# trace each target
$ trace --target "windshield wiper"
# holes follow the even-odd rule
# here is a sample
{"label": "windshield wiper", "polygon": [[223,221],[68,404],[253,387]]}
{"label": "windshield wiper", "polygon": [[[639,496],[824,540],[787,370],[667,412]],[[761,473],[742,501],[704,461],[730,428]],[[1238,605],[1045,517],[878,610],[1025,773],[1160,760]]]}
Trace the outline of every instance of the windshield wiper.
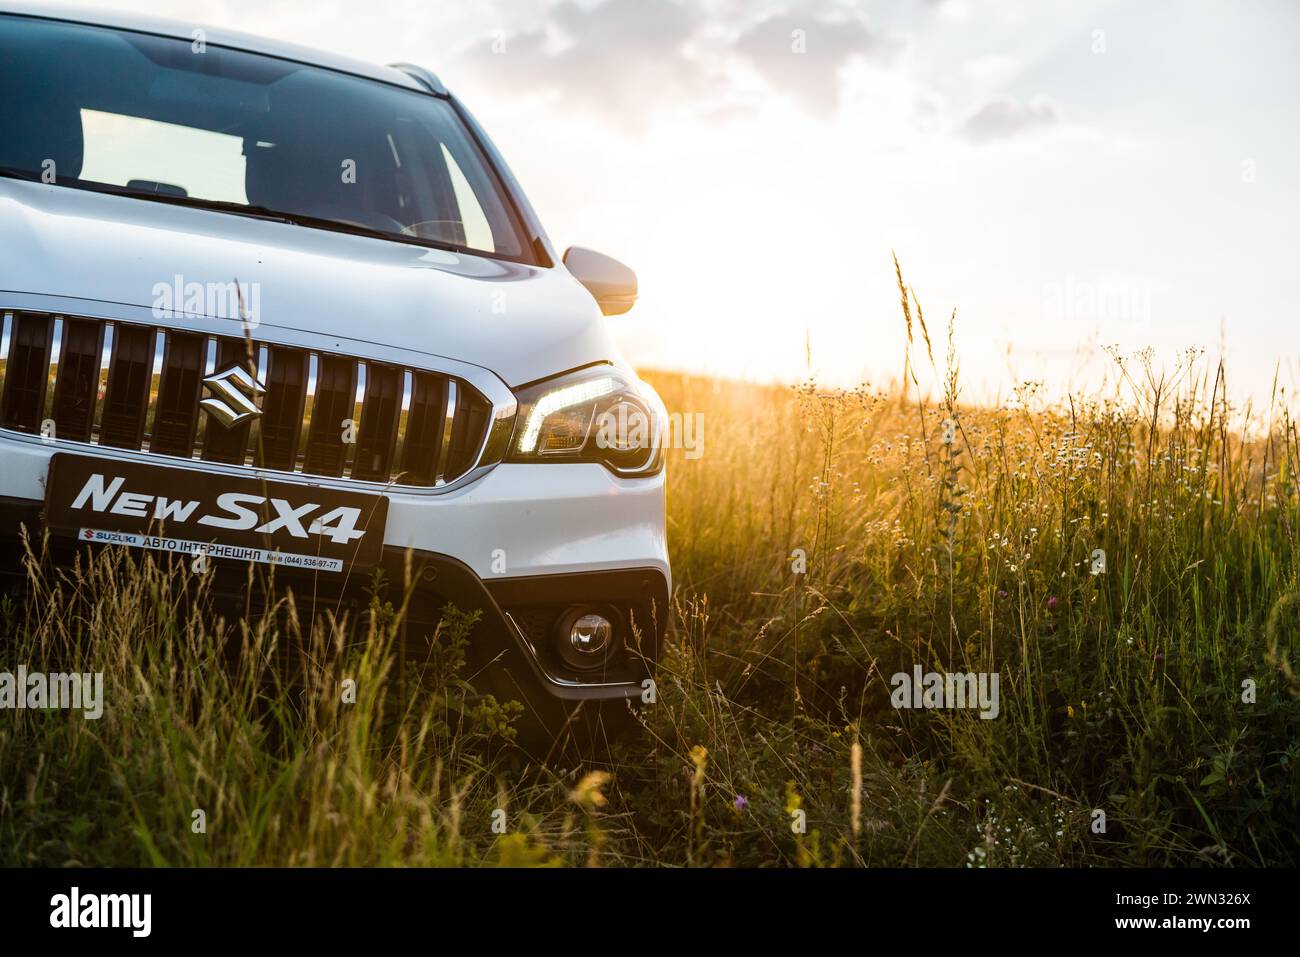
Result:
{"label": "windshield wiper", "polygon": [[[122,186],[65,178],[56,184],[85,190],[204,210],[234,214],[328,231],[406,243],[464,254],[469,254],[468,248],[457,244],[371,228],[363,225],[280,210],[257,205],[141,191]],[[22,169],[0,166],[0,176],[34,182],[43,182],[41,174]]]}

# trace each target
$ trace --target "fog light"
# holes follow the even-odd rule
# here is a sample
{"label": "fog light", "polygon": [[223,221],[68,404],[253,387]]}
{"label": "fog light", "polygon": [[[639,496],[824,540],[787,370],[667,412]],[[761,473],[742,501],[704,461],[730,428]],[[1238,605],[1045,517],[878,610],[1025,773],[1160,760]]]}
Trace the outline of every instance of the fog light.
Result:
{"label": "fog light", "polygon": [[601,615],[590,613],[583,615],[576,619],[571,627],[569,636],[570,646],[581,655],[594,655],[602,653],[609,644],[612,634],[612,623]]}
{"label": "fog light", "polygon": [[558,636],[559,652],[564,661],[571,666],[580,669],[592,668],[603,664],[612,645],[614,628],[612,622],[603,615],[591,611],[567,616],[564,620],[567,624],[562,627]]}

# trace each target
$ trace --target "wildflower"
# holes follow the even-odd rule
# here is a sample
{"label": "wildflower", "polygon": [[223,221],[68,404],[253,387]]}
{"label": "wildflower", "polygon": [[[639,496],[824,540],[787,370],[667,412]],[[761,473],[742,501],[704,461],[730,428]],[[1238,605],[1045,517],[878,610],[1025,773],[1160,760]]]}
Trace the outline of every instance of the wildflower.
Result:
{"label": "wildflower", "polygon": [[603,807],[607,802],[601,789],[608,784],[611,779],[611,775],[603,771],[591,771],[584,776],[570,795],[571,799],[588,810]]}
{"label": "wildflower", "polygon": [[736,810],[741,811],[745,810],[749,804],[747,797],[743,795],[737,795],[735,798],[733,803]]}
{"label": "wildflower", "polygon": [[1059,599],[1055,596],[1050,596],[1046,603],[1047,611],[1050,613],[1054,613],[1059,604]]}

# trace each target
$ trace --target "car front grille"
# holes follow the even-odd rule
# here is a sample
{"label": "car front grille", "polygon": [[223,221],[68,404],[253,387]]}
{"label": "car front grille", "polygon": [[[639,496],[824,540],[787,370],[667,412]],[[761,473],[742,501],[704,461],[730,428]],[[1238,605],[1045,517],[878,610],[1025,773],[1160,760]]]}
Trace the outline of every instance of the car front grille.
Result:
{"label": "car front grille", "polygon": [[[53,439],[165,456],[316,476],[429,488],[450,484],[479,464],[493,419],[493,404],[464,379],[442,372],[253,340],[124,322],[15,310],[4,312],[0,356],[0,428]],[[232,370],[243,370],[220,383],[211,381]]]}

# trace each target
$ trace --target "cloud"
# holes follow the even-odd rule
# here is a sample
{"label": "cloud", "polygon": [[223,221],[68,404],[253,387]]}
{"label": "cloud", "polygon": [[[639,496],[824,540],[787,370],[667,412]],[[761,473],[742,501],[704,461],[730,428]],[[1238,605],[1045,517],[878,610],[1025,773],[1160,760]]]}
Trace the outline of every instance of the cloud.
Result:
{"label": "cloud", "polygon": [[967,59],[962,62],[962,73],[973,80],[994,83],[1002,83],[1015,77],[1021,70],[1021,63],[1014,57],[1004,55],[990,54]]}
{"label": "cloud", "polygon": [[904,38],[876,29],[862,14],[832,8],[820,12],[811,4],[801,8],[797,6],[756,23],[737,37],[733,48],[750,62],[773,90],[788,93],[812,111],[824,116],[831,114],[837,106],[840,88],[839,70],[854,58],[881,66],[889,66],[906,46]]}
{"label": "cloud", "polygon": [[969,19],[972,14],[968,0],[926,0],[925,5],[935,11],[941,18],[955,22],[963,22]]}
{"label": "cloud", "polygon": [[721,0],[605,0],[595,5],[577,0],[545,4],[528,27],[481,40],[459,52],[459,65],[480,79],[506,89],[554,95],[565,104],[627,127],[642,127],[653,113],[672,111],[714,116],[733,115],[770,93],[787,94],[811,112],[828,117],[839,100],[840,69],[855,58],[886,67],[906,45],[904,38],[876,29],[863,14],[827,0],[791,0],[760,20]]}
{"label": "cloud", "polygon": [[1055,102],[1045,97],[1035,97],[1026,103],[1005,94],[989,98],[962,123],[959,132],[962,137],[973,143],[985,143],[1013,138],[1060,124],[1062,117],[1061,110]]}
{"label": "cloud", "polygon": [[668,107],[694,103],[716,88],[713,67],[693,54],[689,46],[705,24],[704,10],[669,0],[608,0],[593,7],[566,0],[547,8],[540,24],[528,30],[488,37],[461,52],[459,60],[479,78],[510,91],[557,94],[565,105],[595,113],[624,126],[641,127],[647,114]]}

